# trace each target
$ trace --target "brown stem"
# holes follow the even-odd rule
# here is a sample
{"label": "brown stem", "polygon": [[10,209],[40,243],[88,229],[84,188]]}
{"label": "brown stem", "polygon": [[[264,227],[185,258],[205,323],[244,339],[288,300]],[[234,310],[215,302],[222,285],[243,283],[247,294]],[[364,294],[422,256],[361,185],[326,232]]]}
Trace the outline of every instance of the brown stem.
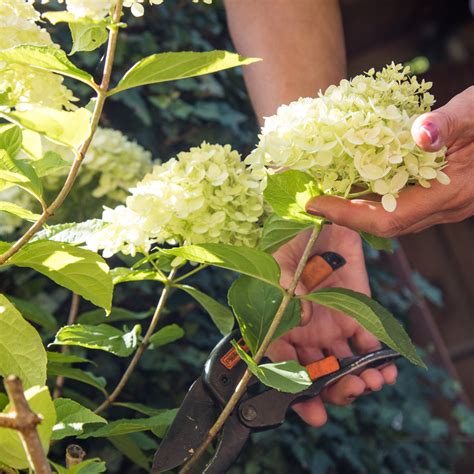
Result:
{"label": "brown stem", "polygon": [[165,306],[171,291],[172,291],[172,283],[178,269],[172,269],[168,277],[168,279],[162,292],[154,313],[149,327],[142,341],[121,379],[113,391],[108,397],[95,411],[95,413],[100,413],[110,406],[120,394],[131,376],[143,354],[150,344],[150,339],[153,334],[160,319],[161,314]]}
{"label": "brown stem", "polygon": [[117,0],[112,17],[112,24],[110,28],[104,69],[101,83],[97,90],[97,94],[95,106],[91,118],[90,133],[76,151],[74,159],[63,187],[54,200],[48,207],[44,208],[40,218],[5,252],[0,257],[0,265],[4,264],[26,244],[62,204],[70,192],[75,181],[84,158],[97,128],[106,98],[107,92],[109,87],[118,34],[118,24],[120,20],[122,12],[123,0]]}
{"label": "brown stem", "polygon": [[82,447],[76,444],[70,444],[66,449],[66,458],[65,456],[66,464],[66,468],[70,468],[81,463],[85,459],[86,453],[82,448]]}
{"label": "brown stem", "polygon": [[[254,358],[255,361],[258,365],[264,356],[282,319],[287,307],[294,295],[295,290],[308,259],[311,251],[319,235],[322,226],[320,227],[314,227],[305,248],[297,267],[292,280],[275,315],[268,331]],[[209,431],[205,440],[179,472],[182,474],[189,473],[193,467],[205,452],[207,448],[222,428],[227,419],[231,414],[240,399],[245,392],[248,384],[252,376],[251,372],[247,369],[238,384],[234,392],[216,421]]]}
{"label": "brown stem", "polygon": [[[75,324],[79,310],[80,302],[80,297],[77,293],[72,293],[71,305],[68,317],[67,324],[69,326]],[[54,399],[61,397],[65,379],[63,375],[58,375],[55,382],[55,387],[53,395]],[[61,351],[64,355],[69,352],[69,348],[66,344],[61,347]]]}
{"label": "brown stem", "polygon": [[4,384],[11,404],[11,408],[9,414],[0,414],[0,426],[17,430],[22,438],[30,463],[36,474],[51,474],[51,469],[38,434],[37,427],[42,421],[42,417],[38,415],[31,410],[25,397],[21,380],[15,376],[10,376],[5,379]]}

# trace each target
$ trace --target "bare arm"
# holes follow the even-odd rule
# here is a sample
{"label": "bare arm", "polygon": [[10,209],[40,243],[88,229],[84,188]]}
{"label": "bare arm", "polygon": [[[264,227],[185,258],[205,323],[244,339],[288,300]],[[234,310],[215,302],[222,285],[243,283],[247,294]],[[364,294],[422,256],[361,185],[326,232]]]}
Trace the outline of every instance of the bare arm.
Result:
{"label": "bare arm", "polygon": [[226,0],[227,13],[230,32],[237,51],[242,55],[262,58],[263,61],[244,68],[244,76],[255,111],[260,122],[264,116],[272,115],[280,104],[287,103],[304,96],[315,96],[320,89],[324,90],[330,85],[338,82],[344,77],[346,72],[344,40],[338,0]]}

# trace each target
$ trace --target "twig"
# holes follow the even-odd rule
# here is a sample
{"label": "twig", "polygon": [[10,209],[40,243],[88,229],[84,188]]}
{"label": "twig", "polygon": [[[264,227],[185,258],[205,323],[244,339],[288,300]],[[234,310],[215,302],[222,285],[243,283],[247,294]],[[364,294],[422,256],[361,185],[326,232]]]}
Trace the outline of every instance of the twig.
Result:
{"label": "twig", "polygon": [[[79,309],[80,303],[80,296],[73,292],[72,296],[70,309],[67,322],[68,326],[75,324],[77,317]],[[54,391],[53,398],[58,398],[62,395],[62,391],[64,384],[65,378],[61,374],[56,378]],[[69,352],[69,348],[66,344],[61,347],[61,351],[64,355]]]}
{"label": "twig", "polygon": [[55,212],[62,204],[70,192],[75,181],[84,158],[97,128],[106,98],[106,95],[109,87],[118,34],[118,24],[120,20],[122,12],[123,0],[117,0],[112,17],[112,24],[109,26],[110,30],[103,74],[101,83],[97,90],[96,102],[91,118],[90,133],[76,151],[74,159],[63,187],[54,200],[48,207],[44,209],[39,219],[6,251],[0,257],[0,265],[2,265],[15,254],[40,230],[43,225]]}
{"label": "twig", "polygon": [[[258,365],[264,356],[282,319],[287,307],[294,295],[295,290],[308,259],[322,227],[314,227],[307,243],[292,280],[274,317],[269,329],[262,342],[254,358],[255,361]],[[240,399],[245,392],[248,383],[252,377],[252,373],[247,369],[237,386],[234,392],[215,423],[211,428],[205,440],[179,472],[182,474],[189,473],[193,467],[204,453],[209,445],[217,435],[232,412]]]}
{"label": "twig", "polygon": [[206,264],[202,264],[187,273],[186,274],[181,276],[174,281],[174,283],[178,283],[201,271],[208,267],[208,265]]}
{"label": "twig", "polygon": [[100,413],[110,406],[120,394],[131,376],[143,354],[150,344],[150,339],[153,334],[160,319],[161,314],[165,306],[171,291],[173,290],[172,285],[177,271],[176,269],[172,269],[165,284],[151,321],[150,325],[141,343],[134,355],[131,361],[119,382],[112,392],[107,398],[95,411],[95,413]]}
{"label": "twig", "polygon": [[31,410],[25,397],[21,380],[15,376],[10,376],[5,379],[4,384],[12,406],[10,412],[6,414],[0,414],[0,426],[13,429],[18,431],[21,437],[30,462],[36,474],[51,474],[51,469],[38,434],[37,427],[42,421],[42,417],[35,413]]}

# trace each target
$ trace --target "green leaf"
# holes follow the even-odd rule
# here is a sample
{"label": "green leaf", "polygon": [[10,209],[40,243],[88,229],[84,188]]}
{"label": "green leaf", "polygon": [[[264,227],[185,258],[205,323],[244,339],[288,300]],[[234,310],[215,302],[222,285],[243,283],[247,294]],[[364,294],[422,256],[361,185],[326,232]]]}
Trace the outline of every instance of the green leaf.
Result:
{"label": "green leaf", "polygon": [[40,180],[34,169],[31,165],[24,161],[11,158],[9,154],[4,150],[0,150],[0,181],[4,181],[18,186],[33,195],[35,198],[40,199],[43,191],[42,185]]}
{"label": "green leaf", "polygon": [[32,222],[34,222],[40,218],[41,216],[19,206],[10,202],[0,201],[0,212],[6,212],[21,218],[22,219]]}
{"label": "green leaf", "polygon": [[373,248],[377,250],[383,250],[388,252],[393,253],[393,249],[392,240],[390,239],[380,237],[361,231],[360,234],[363,239]]}
{"label": "green leaf", "polygon": [[66,468],[59,465],[55,463],[51,463],[58,474],[98,474],[106,472],[106,464],[98,458],[93,458],[82,462],[76,465],[71,466],[70,468]]}
{"label": "green leaf", "polygon": [[0,124],[0,148],[6,151],[11,157],[15,157],[18,152],[20,151],[23,139],[22,134],[21,128],[16,125],[12,124]]}
{"label": "green leaf", "polygon": [[106,386],[106,382],[105,378],[96,376],[90,372],[68,366],[67,364],[49,362],[48,365],[48,376],[54,377],[61,376],[84,383],[93,387],[99,390],[107,397],[107,393],[104,387]]}
{"label": "green leaf", "polygon": [[107,324],[91,325],[76,324],[62,327],[56,335],[54,342],[49,345],[61,345],[76,346],[105,351],[121,357],[127,357],[134,352],[138,344],[141,331],[141,326],[136,324],[130,332],[125,332]]}
{"label": "green leaf", "polygon": [[183,337],[185,333],[183,329],[176,324],[172,324],[164,327],[159,330],[151,336],[150,341],[154,348],[160,347],[175,341]]}
{"label": "green leaf", "polygon": [[268,183],[264,193],[265,200],[271,205],[275,213],[281,217],[299,222],[312,223],[320,224],[323,219],[308,214],[305,209],[306,204],[312,197],[320,195],[321,191],[316,182],[310,175],[301,171],[293,170],[289,170],[279,173],[273,174],[268,176]]}
{"label": "green leaf", "polygon": [[157,272],[153,270],[135,270],[124,267],[119,267],[111,270],[114,285],[125,282],[138,281],[148,280],[164,282],[167,280],[161,275]]}
{"label": "green leaf", "polygon": [[47,357],[48,363],[64,364],[81,363],[94,363],[88,359],[81,357],[75,355],[58,352],[47,351]]}
{"label": "green leaf", "polygon": [[[56,417],[55,408],[48,389],[46,386],[35,386],[25,391],[25,396],[32,411],[42,416],[42,421],[37,427],[38,432],[44,452],[48,452],[53,427],[56,421]],[[17,469],[25,469],[29,467],[28,457],[23,447],[23,443],[17,431],[6,428],[0,428],[0,462]],[[11,407],[7,406],[3,411],[7,414]]]}
{"label": "green leaf", "polygon": [[223,51],[197,52],[188,51],[186,52],[172,52],[156,54],[146,57],[134,65],[123,77],[115,88],[108,92],[108,96],[124,90],[139,86],[164,82],[198,76],[212,73],[226,69],[253,63],[260,60],[255,58],[246,58],[234,53]]}
{"label": "green leaf", "polygon": [[[261,281],[245,276],[240,276],[232,285],[229,291],[228,296],[229,304],[233,309],[238,321],[242,336],[253,354],[257,352],[262,342],[268,331],[283,298],[283,292],[273,286]],[[273,338],[277,339],[289,330],[299,325],[301,317],[300,312],[300,303],[297,299],[293,299],[289,304],[285,312],[282,320]]]}
{"label": "green leaf", "polygon": [[86,312],[79,316],[77,322],[83,324],[87,324],[91,325],[121,321],[129,321],[144,320],[153,314],[154,310],[153,308],[144,312],[134,312],[121,308],[113,307],[109,316],[107,316],[104,310],[99,309]]}
{"label": "green leaf", "polygon": [[73,43],[73,45],[70,54],[72,55],[80,51],[92,51],[98,48],[108,40],[108,32],[106,26],[103,24],[92,24],[70,23],[69,26]]}
{"label": "green leaf", "polygon": [[89,429],[83,434],[79,436],[79,439],[98,438],[107,438],[113,436],[120,436],[126,434],[150,430],[158,427],[169,426],[173,421],[177,411],[177,409],[170,409],[172,410],[167,410],[160,414],[149,418],[135,419],[123,419],[110,422],[106,425],[95,429]]}
{"label": "green leaf", "polygon": [[279,286],[280,270],[278,265],[274,258],[266,253],[259,250],[243,247],[234,246],[223,244],[203,244],[199,245],[191,245],[162,251],[177,256],[178,256],[190,261],[209,264],[224,268],[248,275],[267,282],[273,285]]}
{"label": "green leaf", "polygon": [[288,393],[298,393],[311,386],[312,382],[307,370],[297,362],[293,360],[289,361],[274,363],[263,364],[258,366],[252,358],[233,340],[232,344],[237,351],[242,360],[246,363],[250,371],[264,384],[277,390]]}
{"label": "green leaf", "polygon": [[36,324],[37,324],[50,331],[55,331],[57,328],[57,324],[56,320],[53,315],[39,306],[38,304],[32,303],[20,298],[9,296],[10,301],[18,310],[22,314],[24,318]]}
{"label": "green leaf", "polygon": [[43,46],[21,45],[13,48],[7,49],[0,51],[0,61],[24,65],[42,70],[46,70],[76,79],[89,85],[93,84],[93,77],[88,73],[76,67],[67,57],[64,51],[54,46]]}
{"label": "green leaf", "polygon": [[102,257],[94,252],[67,244],[51,241],[36,241],[25,246],[8,260],[8,264],[24,267],[31,268],[46,276],[58,284],[65,287],[81,296],[92,303],[109,311],[111,307],[113,288],[112,279],[108,266]]}
{"label": "green leaf", "polygon": [[310,294],[301,296],[302,298],[342,312],[352,317],[363,327],[387,345],[408,359],[414,364],[422,367],[426,367],[424,363],[417,353],[416,349],[402,326],[391,313],[378,303],[364,294],[350,290],[341,288],[328,288],[315,291]]}
{"label": "green leaf", "polygon": [[38,177],[42,177],[47,176],[53,174],[59,170],[63,170],[70,167],[70,163],[65,160],[57,153],[52,151],[48,151],[41,159],[32,160],[29,162],[34,169]]}
{"label": "green leaf", "polygon": [[84,243],[96,232],[101,229],[104,225],[103,221],[100,219],[92,219],[79,223],[68,223],[49,226],[39,232],[32,238],[30,242],[34,242],[40,240],[48,240],[66,243],[73,245],[78,245]]}
{"label": "green leaf", "polygon": [[305,222],[298,222],[282,218],[276,214],[271,214],[265,221],[263,229],[263,233],[258,245],[259,249],[269,253],[275,252],[278,248],[289,241],[304,230],[311,228],[313,224]]}
{"label": "green leaf", "polygon": [[4,295],[0,294],[0,376],[5,377],[12,374],[21,378],[23,385],[25,389],[35,385],[44,385],[46,381],[46,367],[47,363],[46,352],[43,346],[40,336],[31,324],[27,322],[13,305]]}
{"label": "green leaf", "polygon": [[126,408],[148,416],[155,416],[168,410],[159,409],[148,406],[140,403],[126,402],[114,402],[114,406],[120,406]]}
{"label": "green leaf", "polygon": [[176,285],[176,287],[186,292],[196,299],[201,306],[208,312],[212,320],[223,335],[229,334],[232,330],[234,325],[234,318],[232,313],[229,308],[220,303],[204,293],[188,285]]}
{"label": "green leaf", "polygon": [[70,399],[64,398],[59,398],[54,401],[57,416],[56,423],[53,428],[52,439],[55,440],[59,440],[71,436],[76,436],[83,433],[84,429],[83,428],[85,424],[97,423],[104,424],[108,422],[105,419],[96,414],[91,410]]}
{"label": "green leaf", "polygon": [[123,435],[121,436],[117,436],[109,437],[108,439],[113,445],[117,449],[121,452],[135,464],[150,473],[150,462],[148,457],[143,451],[140,447],[138,443],[129,435]]}
{"label": "green leaf", "polygon": [[74,111],[69,112],[46,107],[35,106],[28,110],[20,111],[1,112],[0,115],[7,119],[26,128],[37,132],[46,136],[55,142],[77,149],[89,134],[91,113],[86,108],[80,108]]}

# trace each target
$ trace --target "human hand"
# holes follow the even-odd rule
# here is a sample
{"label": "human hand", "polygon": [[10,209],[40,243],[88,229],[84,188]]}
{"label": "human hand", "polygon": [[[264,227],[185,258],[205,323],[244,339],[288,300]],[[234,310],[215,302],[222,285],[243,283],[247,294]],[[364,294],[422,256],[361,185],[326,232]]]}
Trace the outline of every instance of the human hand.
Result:
{"label": "human hand", "polygon": [[[268,355],[273,361],[298,360],[303,366],[334,353],[335,357],[349,357],[353,355],[350,345],[358,355],[378,349],[381,345],[376,338],[364,329],[353,319],[338,312],[307,301],[302,301],[302,326],[293,329],[269,346]],[[354,399],[368,391],[379,391],[385,383],[394,384],[398,373],[394,364],[381,369],[367,369],[360,376],[348,375],[322,392],[321,397],[317,397],[298,404],[293,407],[303,420],[314,426],[322,426],[328,417],[322,401],[338,405],[350,404]],[[334,251],[342,255],[347,263],[329,276],[321,286],[328,287],[342,287],[369,294],[369,284],[364,262],[361,242],[358,234],[348,229],[335,225],[326,225],[323,230],[313,250],[312,254]],[[281,285],[288,287],[309,236],[309,232],[303,232],[287,244],[281,247],[274,255],[282,270]],[[301,282],[297,288],[296,294],[308,293],[313,288],[305,288]]]}
{"label": "human hand", "polygon": [[312,214],[322,216],[337,224],[383,237],[392,237],[420,231],[437,224],[458,222],[472,216],[474,211],[474,85],[453,98],[450,102],[435,111],[424,114],[417,118],[412,127],[412,135],[418,146],[427,151],[437,151],[446,145],[448,165],[445,170],[451,181],[448,187],[434,180],[430,188],[426,189],[417,184],[401,191],[397,200],[397,209],[392,213],[386,212],[379,202],[357,199],[351,200],[330,196],[323,196],[311,199],[307,205],[307,211]]}

